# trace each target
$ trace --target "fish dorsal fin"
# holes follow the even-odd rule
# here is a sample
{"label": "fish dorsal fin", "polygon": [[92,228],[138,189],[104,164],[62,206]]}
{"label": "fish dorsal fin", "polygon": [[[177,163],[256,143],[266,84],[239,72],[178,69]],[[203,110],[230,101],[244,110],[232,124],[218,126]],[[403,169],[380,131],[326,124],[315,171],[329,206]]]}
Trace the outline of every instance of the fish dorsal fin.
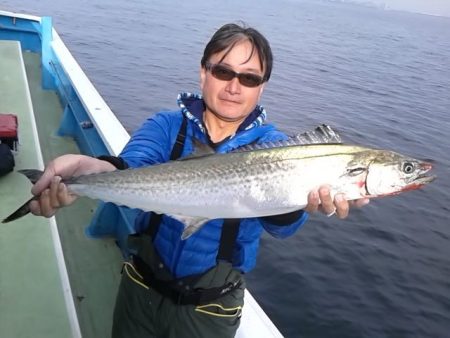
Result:
{"label": "fish dorsal fin", "polygon": [[215,152],[213,148],[207,144],[202,143],[197,139],[195,138],[193,139],[194,151],[189,155],[179,159],[180,161],[197,158],[201,158],[207,156],[209,156],[215,154]]}
{"label": "fish dorsal fin", "polygon": [[333,129],[329,125],[322,124],[311,131],[307,131],[303,133],[292,136],[285,140],[278,141],[266,142],[259,144],[252,144],[243,146],[234,150],[233,152],[243,152],[256,150],[263,149],[273,148],[287,146],[306,145],[313,144],[338,144],[342,143],[340,135]]}
{"label": "fish dorsal fin", "polygon": [[291,137],[296,141],[295,145],[306,144],[330,144],[328,143],[338,144],[342,143],[340,135],[333,129],[329,125],[323,124],[314,129],[313,131],[308,131]]}

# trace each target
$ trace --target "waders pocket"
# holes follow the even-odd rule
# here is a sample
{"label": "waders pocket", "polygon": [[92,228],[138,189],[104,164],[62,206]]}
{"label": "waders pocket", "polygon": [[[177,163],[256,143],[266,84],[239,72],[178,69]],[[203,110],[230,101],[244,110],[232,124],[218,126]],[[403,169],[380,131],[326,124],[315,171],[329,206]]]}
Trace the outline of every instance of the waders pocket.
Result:
{"label": "waders pocket", "polygon": [[148,290],[149,290],[149,286],[148,286],[144,283],[143,278],[131,263],[127,262],[123,263],[123,268],[122,273],[125,273],[130,280],[144,288]]}
{"label": "waders pocket", "polygon": [[195,307],[195,311],[198,312],[204,313],[212,316],[219,317],[231,318],[232,317],[240,317],[242,312],[242,306],[230,307],[225,307],[220,304],[216,303],[210,303],[212,304],[199,305]]}

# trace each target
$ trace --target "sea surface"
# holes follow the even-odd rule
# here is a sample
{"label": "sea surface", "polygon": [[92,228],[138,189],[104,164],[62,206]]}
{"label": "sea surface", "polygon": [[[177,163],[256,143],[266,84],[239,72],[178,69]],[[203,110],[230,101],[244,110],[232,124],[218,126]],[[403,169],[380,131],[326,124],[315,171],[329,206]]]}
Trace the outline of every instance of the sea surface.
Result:
{"label": "sea surface", "polygon": [[450,337],[450,18],[428,16],[325,1],[264,0],[180,1],[117,0],[99,1],[0,0],[0,9],[53,17],[55,27],[84,70],[128,130],[133,131],[148,117],[161,110],[174,109],[179,91],[198,92],[199,64],[205,43],[222,24],[242,20],[263,32],[271,43],[275,57],[273,76],[267,86],[262,100],[271,120],[288,133],[298,133],[325,122],[339,130],[345,142],[387,148],[419,158],[433,159],[437,180],[424,189],[373,201],[367,207],[353,210],[345,221],[314,214],[304,228],[288,239],[279,240],[263,236],[257,268],[247,276],[250,290],[285,337]]}

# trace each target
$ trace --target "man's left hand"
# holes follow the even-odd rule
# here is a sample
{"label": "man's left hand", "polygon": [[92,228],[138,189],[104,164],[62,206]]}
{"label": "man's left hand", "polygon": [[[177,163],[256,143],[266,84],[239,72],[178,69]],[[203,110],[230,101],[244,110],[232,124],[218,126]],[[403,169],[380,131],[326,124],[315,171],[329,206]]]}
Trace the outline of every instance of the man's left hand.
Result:
{"label": "man's left hand", "polygon": [[346,200],[344,194],[336,194],[333,200],[330,194],[330,188],[327,186],[321,186],[318,190],[310,192],[308,196],[308,205],[303,209],[308,212],[311,213],[319,211],[325,214],[330,217],[335,214],[338,218],[343,219],[348,216],[350,207],[361,207],[369,203],[369,199],[365,198],[349,201]]}

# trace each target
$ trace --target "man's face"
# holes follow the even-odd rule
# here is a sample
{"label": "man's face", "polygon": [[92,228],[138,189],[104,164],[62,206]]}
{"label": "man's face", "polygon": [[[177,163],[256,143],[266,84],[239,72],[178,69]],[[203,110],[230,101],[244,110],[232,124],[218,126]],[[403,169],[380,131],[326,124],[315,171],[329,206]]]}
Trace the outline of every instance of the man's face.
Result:
{"label": "man's face", "polygon": [[[202,93],[206,106],[206,115],[211,113],[221,120],[229,122],[236,122],[243,121],[253,110],[257,104],[263,91],[264,84],[251,88],[240,84],[239,79],[236,77],[229,81],[220,80],[214,77],[211,72],[201,67],[201,85]],[[258,55],[255,50],[252,56],[249,60],[252,50],[252,45],[247,39],[236,44],[220,64],[226,66],[238,73],[252,73],[263,77],[263,70],[260,64]],[[208,61],[213,64],[219,63],[225,53],[225,51],[212,55]]]}

